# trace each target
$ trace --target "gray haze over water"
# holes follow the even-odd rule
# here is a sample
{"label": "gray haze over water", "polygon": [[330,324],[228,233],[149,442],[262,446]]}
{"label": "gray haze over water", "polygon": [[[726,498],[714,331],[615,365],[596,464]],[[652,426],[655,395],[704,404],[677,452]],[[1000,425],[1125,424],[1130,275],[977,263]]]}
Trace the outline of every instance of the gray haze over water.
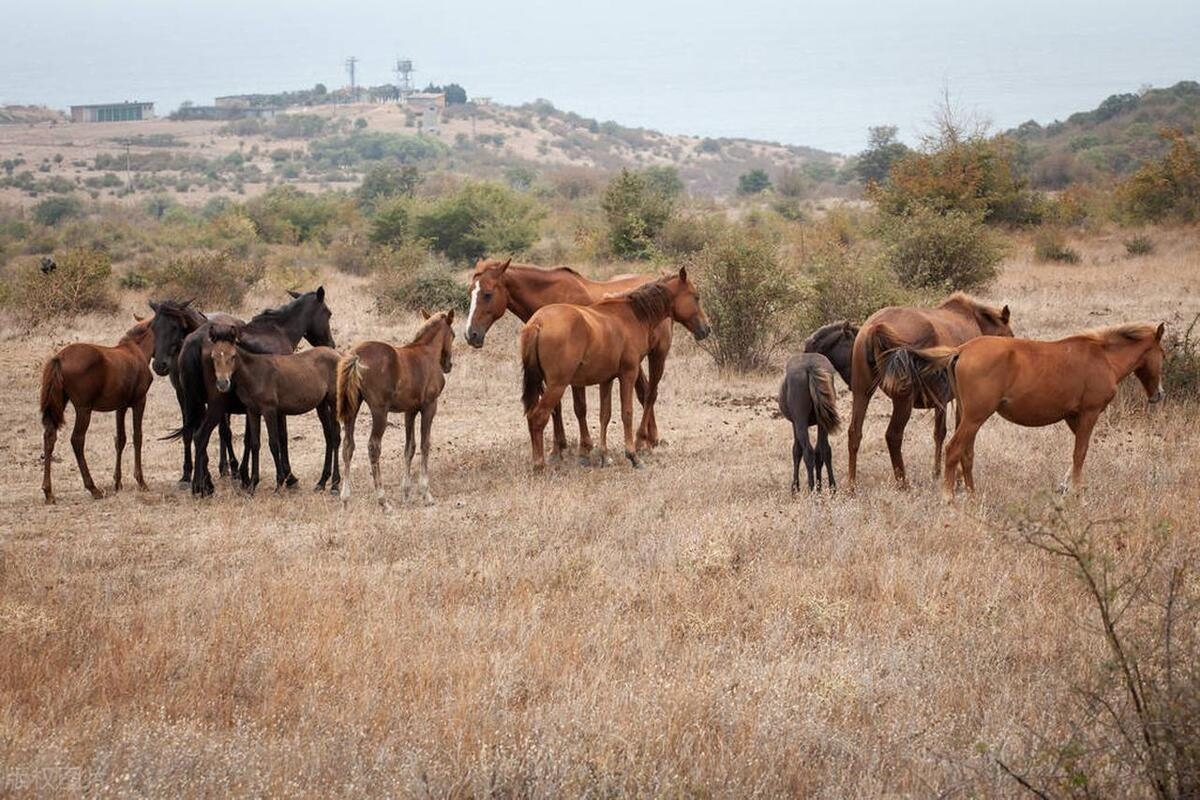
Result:
{"label": "gray haze over water", "polygon": [[208,105],[217,94],[308,88],[320,81],[332,88],[348,83],[343,61],[357,55],[360,85],[390,83],[395,56],[414,59],[417,85],[458,81],[469,93],[515,104],[541,97],[586,116],[675,133],[761,138],[843,152],[862,150],[868,125],[896,124],[909,142],[921,131],[946,84],[961,107],[978,112],[1003,129],[1032,118],[1044,122],[1094,107],[1109,94],[1200,78],[1200,1],[1009,0],[998,3],[932,0],[905,3],[783,2],[776,0],[653,2],[646,0],[483,2],[338,2],[244,0],[91,2],[84,0],[6,1],[0,36],[0,103],[43,103],[53,106],[130,99],[153,100],[163,116],[185,100]]}

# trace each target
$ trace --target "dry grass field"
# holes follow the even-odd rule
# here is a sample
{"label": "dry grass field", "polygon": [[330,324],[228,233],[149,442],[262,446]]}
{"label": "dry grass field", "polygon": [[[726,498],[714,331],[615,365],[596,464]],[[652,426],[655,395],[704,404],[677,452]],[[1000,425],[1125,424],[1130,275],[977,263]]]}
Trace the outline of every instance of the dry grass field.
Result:
{"label": "dry grass field", "polygon": [[[5,489],[0,501],[0,795],[579,796],[1008,796],[1020,792],[987,753],[1021,764],[1036,734],[1061,734],[1072,714],[1071,688],[1105,657],[1089,605],[1067,568],[1014,535],[1015,519],[1041,506],[1068,469],[1071,437],[1065,426],[1028,431],[994,419],[978,439],[979,499],[946,508],[931,483],[931,417],[914,415],[905,447],[914,489],[892,489],[883,436],[888,406],[877,400],[869,417],[857,495],[789,496],[791,437],[773,408],[778,376],[726,377],[680,330],[658,407],[666,445],[640,470],[565,465],[534,477],[519,399],[515,322],[495,326],[481,352],[456,341],[455,362],[434,428],[431,508],[398,502],[403,430],[391,429],[384,441],[384,472],[396,510],[385,516],[372,500],[361,425],[350,506],[304,491],[247,497],[222,482],[214,499],[198,501],[177,490],[179,448],[156,439],[179,419],[170,385],[156,378],[147,413],[146,470],[151,489],[90,500],[62,436],[54,469],[58,506],[41,505],[37,367],[54,348],[73,340],[114,342],[146,297],[127,292],[121,317],[85,317],[70,327],[0,334],[0,453]],[[1118,238],[1083,241],[1084,265],[1048,267],[1014,255],[986,298],[1011,304],[1017,335],[1045,337],[1117,322],[1189,318],[1200,309],[1200,252],[1193,234],[1164,234],[1155,256],[1127,261]],[[1126,557],[1136,560],[1155,536],[1194,538],[1200,526],[1200,415],[1175,401],[1149,409],[1130,392],[1099,424],[1085,471],[1090,488],[1065,502],[1074,518],[1121,518]],[[390,322],[375,316],[361,282],[332,274],[325,281],[339,345],[370,337],[406,342],[418,319]],[[320,431],[313,415],[291,425],[294,470],[308,483],[319,473]],[[88,451],[99,485],[111,488],[113,420],[93,419]],[[259,290],[251,305],[278,304],[284,294]],[[838,477],[845,473],[845,437],[834,442]]]}

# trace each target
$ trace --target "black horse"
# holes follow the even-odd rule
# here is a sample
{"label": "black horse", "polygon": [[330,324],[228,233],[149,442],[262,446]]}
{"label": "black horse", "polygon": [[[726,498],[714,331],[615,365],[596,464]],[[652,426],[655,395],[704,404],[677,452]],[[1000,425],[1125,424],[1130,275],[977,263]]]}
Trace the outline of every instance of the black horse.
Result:
{"label": "black horse", "polygon": [[853,344],[860,328],[846,320],[825,325],[817,330],[807,338],[803,344],[803,353],[818,353],[825,356],[846,384],[850,387]]}
{"label": "black horse", "polygon": [[[184,338],[179,358],[179,370],[184,400],[184,429],[192,431],[195,457],[192,481],[192,494],[204,496],[211,495],[214,489],[211,475],[208,469],[207,444],[212,431],[227,414],[245,414],[246,410],[234,393],[222,393],[217,389],[209,351],[212,345],[208,332],[212,323],[207,322]],[[295,299],[279,308],[265,310],[237,329],[239,340],[246,349],[257,353],[280,354],[292,353],[302,337],[314,346],[335,347],[330,328],[331,311],[325,303],[325,290],[320,286],[316,291],[304,293],[288,292]],[[244,486],[250,487],[252,480],[244,457],[240,474]],[[286,436],[285,422],[280,422],[280,435]],[[257,448],[258,442],[247,441],[247,448]],[[297,479],[289,474],[287,484],[294,485]]]}
{"label": "black horse", "polygon": [[[223,324],[241,326],[245,322],[226,314],[206,315],[191,306],[191,300],[180,303],[172,300],[149,301],[155,315],[150,324],[155,337],[155,347],[152,362],[153,371],[161,376],[168,376],[175,390],[182,418],[185,414],[185,403],[178,365],[178,358],[183,342],[188,335],[208,322],[219,322]],[[235,457],[228,415],[219,423],[219,473],[223,476],[238,472],[238,462]],[[182,473],[179,483],[181,488],[190,486],[193,472],[192,446],[193,430],[182,427],[165,438],[182,438],[184,448]]]}

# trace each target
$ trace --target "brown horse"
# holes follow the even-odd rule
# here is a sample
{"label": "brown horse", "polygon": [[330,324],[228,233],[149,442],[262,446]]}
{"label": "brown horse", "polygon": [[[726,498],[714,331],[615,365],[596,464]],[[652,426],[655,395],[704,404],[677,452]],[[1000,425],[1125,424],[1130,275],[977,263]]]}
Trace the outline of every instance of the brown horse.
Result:
{"label": "brown horse", "polygon": [[[815,352],[805,352],[791,357],[786,365],[785,376],[778,393],[778,406],[783,417],[791,423],[793,430],[793,472],[792,493],[800,492],[799,466],[802,459],[805,465],[809,492],[821,490],[823,466],[827,474],[830,491],[837,489],[832,464],[832,453],[828,438],[830,434],[836,433],[840,426],[834,377],[835,367],[826,356]],[[817,426],[817,444],[814,448],[809,437],[808,427]]]}
{"label": "brown horse", "polygon": [[614,380],[619,381],[626,456],[635,467],[639,466],[632,423],[632,397],[641,361],[653,347],[659,327],[673,319],[686,326],[698,341],[706,338],[711,329],[694,286],[688,281],[686,267],[676,276],[666,277],[588,306],[553,304],[538,310],[521,330],[520,343],[523,368],[523,400],[531,436],[534,470],[545,469],[543,433],[551,412],[568,386],[580,388],[600,384],[600,443],[602,464],[607,452],[607,427],[611,413],[611,388]]}
{"label": "brown horse", "polygon": [[122,454],[126,443],[125,414],[132,407],[133,415],[134,473],[139,488],[146,489],[141,463],[142,423],[147,393],[153,378],[149,365],[154,346],[154,336],[151,327],[152,320],[141,320],[123,336],[115,347],[78,343],[67,345],[48,359],[43,367],[40,391],[40,406],[44,430],[44,474],[42,487],[46,505],[55,503],[51,480],[51,468],[58,429],[64,424],[66,403],[68,399],[76,410],[71,442],[84,486],[98,500],[105,495],[94,483],[85,459],[85,439],[93,411],[107,412],[114,411],[116,415],[116,460],[113,479],[113,491],[120,491],[122,484]]}
{"label": "brown horse", "polygon": [[362,402],[366,401],[373,416],[368,451],[377,499],[384,510],[389,509],[382,486],[380,465],[381,445],[389,411],[404,412],[406,434],[404,475],[402,487],[404,499],[408,501],[411,490],[411,467],[416,445],[414,428],[417,412],[421,413],[421,458],[419,489],[424,503],[432,505],[433,499],[429,490],[428,467],[431,427],[445,383],[445,376],[452,370],[453,310],[431,314],[422,309],[426,321],[410,344],[398,348],[384,342],[370,341],[358,344],[339,362],[337,377],[337,414],[344,427],[343,458],[347,475],[340,488],[343,503],[348,502],[350,495],[350,466],[354,451],[354,427]]}
{"label": "brown horse", "polygon": [[862,435],[862,428],[871,396],[877,387],[893,400],[892,416],[885,437],[897,483],[904,488],[907,484],[901,448],[905,428],[914,408],[932,408],[935,414],[934,435],[934,479],[941,471],[942,450],[946,434],[945,406],[950,398],[948,386],[919,382],[907,349],[958,345],[981,335],[1012,336],[1009,309],[988,306],[961,292],[956,292],[934,308],[906,307],[888,307],[875,312],[859,329],[853,345],[851,386],[853,398],[852,416],[848,432],[849,463],[848,470],[850,487],[854,488],[857,476],[857,457]]}
{"label": "brown horse", "polygon": [[255,353],[240,346],[240,332],[233,327],[214,324],[209,327],[210,353],[216,387],[219,392],[229,393],[232,389],[246,410],[249,447],[251,461],[250,486],[257,485],[259,476],[259,420],[265,418],[269,443],[276,469],[276,491],[280,488],[291,474],[286,430],[281,423],[284,417],[316,411],[324,432],[325,450],[323,470],[314,490],[323,491],[328,480],[332,479],[332,490],[337,491],[340,485],[338,458],[339,433],[335,415],[337,368],[340,355],[329,347],[316,347],[302,352],[278,355]]}
{"label": "brown horse", "polygon": [[[510,260],[478,260],[470,285],[470,302],[466,340],[472,347],[482,347],[489,327],[508,310],[525,323],[542,307],[555,303],[590,305],[609,295],[630,290],[654,280],[654,276],[643,274],[620,275],[606,281],[590,280],[569,267],[543,268],[522,264],[512,264]],[[671,320],[664,320],[653,333],[648,359],[649,377],[639,368],[635,390],[644,410],[637,436],[638,449],[655,448],[660,442],[654,407],[672,340]],[[586,420],[586,393],[583,387],[572,387],[574,407],[580,430],[579,451],[580,462],[588,465],[593,444]],[[553,410],[554,434],[553,457],[558,458],[566,446],[560,403]]]}
{"label": "brown horse", "polygon": [[1138,377],[1151,403],[1160,402],[1164,395],[1161,378],[1164,355],[1161,344],[1164,324],[1138,323],[1101,329],[1050,342],[985,336],[976,338],[957,348],[935,348],[915,351],[912,355],[923,376],[948,376],[961,416],[947,449],[942,492],[947,501],[952,501],[959,466],[968,492],[974,492],[973,467],[975,438],[981,426],[994,412],[1020,426],[1039,427],[1065,421],[1075,436],[1071,482],[1075,489],[1082,485],[1082,469],[1095,423],[1116,394],[1118,384],[1132,373]]}

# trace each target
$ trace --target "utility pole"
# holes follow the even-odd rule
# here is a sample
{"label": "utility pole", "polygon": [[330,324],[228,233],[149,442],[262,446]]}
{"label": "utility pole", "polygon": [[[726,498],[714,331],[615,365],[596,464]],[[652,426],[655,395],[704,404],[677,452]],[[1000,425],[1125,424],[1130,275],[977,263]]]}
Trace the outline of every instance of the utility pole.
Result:
{"label": "utility pole", "polygon": [[351,56],[346,61],[346,66],[349,72],[351,95],[353,102],[358,100],[355,76],[356,64],[358,60],[357,57]]}

